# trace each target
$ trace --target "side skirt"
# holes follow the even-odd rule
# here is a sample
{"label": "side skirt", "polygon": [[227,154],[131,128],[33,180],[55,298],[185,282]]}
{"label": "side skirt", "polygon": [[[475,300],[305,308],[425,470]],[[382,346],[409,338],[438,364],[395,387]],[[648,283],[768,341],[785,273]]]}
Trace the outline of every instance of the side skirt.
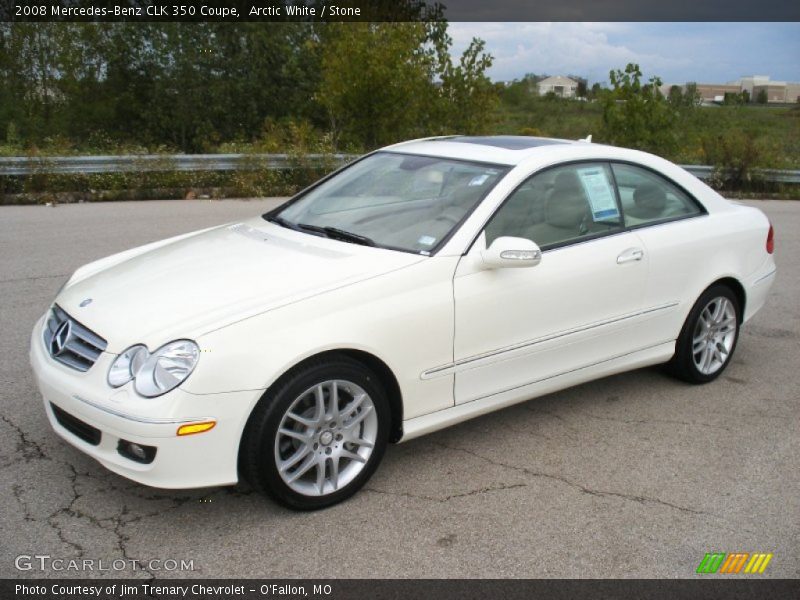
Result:
{"label": "side skirt", "polygon": [[675,351],[675,340],[653,346],[620,356],[508,390],[408,420],[403,422],[403,436],[400,443],[521,402],[600,378],[627,371],[666,362],[672,357]]}

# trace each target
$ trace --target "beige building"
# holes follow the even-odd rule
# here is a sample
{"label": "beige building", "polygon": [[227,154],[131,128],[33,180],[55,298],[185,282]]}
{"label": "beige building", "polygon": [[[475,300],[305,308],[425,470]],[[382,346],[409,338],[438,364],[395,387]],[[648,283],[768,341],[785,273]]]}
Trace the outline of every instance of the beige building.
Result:
{"label": "beige building", "polygon": [[768,75],[755,75],[751,76],[745,76],[736,81],[730,83],[741,86],[742,91],[747,91],[752,97],[753,93],[753,88],[756,86],[762,86],[768,84],[770,80]]}
{"label": "beige building", "polygon": [[[738,80],[726,83],[696,83],[696,88],[703,102],[706,103],[723,102],[726,93],[737,93],[748,92],[751,102],[757,102],[758,97],[762,90],[767,94],[767,103],[796,103],[800,97],[800,83],[777,81],[770,80],[769,76],[763,75],[744,76]],[[660,90],[667,96],[672,85],[663,85]],[[685,92],[686,85],[678,86]]]}
{"label": "beige building", "polygon": [[769,76],[764,75],[745,76],[730,84],[740,85],[742,91],[746,90],[750,93],[750,102],[756,102],[761,91],[766,92],[768,103],[797,103],[800,96],[800,83],[770,80]]}
{"label": "beige building", "polygon": [[779,85],[773,82],[772,84],[764,85],[757,85],[753,87],[753,91],[751,97],[751,101],[757,102],[759,98],[762,94],[766,94],[767,103],[781,103],[786,102],[786,85]]}
{"label": "beige building", "polygon": [[577,93],[578,82],[570,78],[562,76],[551,76],[542,80],[537,83],[537,88],[539,95],[545,95],[551,92],[560,97],[569,98],[575,97]]}
{"label": "beige building", "polygon": [[697,83],[696,86],[698,92],[704,102],[720,102],[723,100],[726,93],[732,93],[737,94],[741,92],[741,86],[732,84],[715,84]]}

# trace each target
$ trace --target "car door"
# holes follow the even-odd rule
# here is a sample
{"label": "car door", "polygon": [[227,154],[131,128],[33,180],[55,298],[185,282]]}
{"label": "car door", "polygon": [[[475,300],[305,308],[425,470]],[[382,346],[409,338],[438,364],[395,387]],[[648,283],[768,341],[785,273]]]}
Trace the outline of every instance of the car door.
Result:
{"label": "car door", "polygon": [[696,218],[705,214],[700,204],[679,186],[652,170],[626,163],[611,163],[627,230],[637,232],[648,258],[649,272],[644,299],[644,308],[649,311],[648,327],[642,330],[647,343],[653,345],[673,340],[679,335],[688,307],[695,301],[694,296],[686,298],[687,291],[695,290],[698,284],[698,262],[711,254],[704,246],[704,240],[709,240],[706,220]]}
{"label": "car door", "polygon": [[[551,168],[533,175],[506,198],[458,266],[454,278],[455,320],[454,364],[456,405],[587,367],[639,349],[641,336],[637,330],[647,276],[647,258],[637,234],[624,231],[613,180],[608,164],[583,162]],[[502,235],[534,240],[542,249],[542,261],[534,267],[487,269],[481,261],[481,251]]]}

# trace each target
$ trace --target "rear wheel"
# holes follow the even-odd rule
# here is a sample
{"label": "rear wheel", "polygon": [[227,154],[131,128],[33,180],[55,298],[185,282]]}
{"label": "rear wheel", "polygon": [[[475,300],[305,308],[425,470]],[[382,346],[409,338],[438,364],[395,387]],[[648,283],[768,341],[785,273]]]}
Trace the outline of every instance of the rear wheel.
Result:
{"label": "rear wheel", "polygon": [[389,404],[376,376],[358,362],[342,357],[332,360],[311,364],[289,376],[264,396],[252,415],[243,440],[242,464],[245,478],[288,508],[311,510],[326,507],[346,499],[363,486],[378,466],[387,443],[389,427]]}
{"label": "rear wheel", "polygon": [[717,284],[706,290],[697,301],[688,316],[676,344],[676,353],[668,365],[669,372],[679,378],[692,383],[707,383],[717,378],[724,370],[730,362],[738,340],[739,326],[741,319],[739,301],[731,289],[725,285]]}

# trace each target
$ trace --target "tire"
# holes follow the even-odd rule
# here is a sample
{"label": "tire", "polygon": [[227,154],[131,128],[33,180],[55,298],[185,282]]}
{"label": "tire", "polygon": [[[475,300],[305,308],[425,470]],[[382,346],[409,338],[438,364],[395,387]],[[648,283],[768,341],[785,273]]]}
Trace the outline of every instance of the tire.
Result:
{"label": "tire", "polygon": [[741,318],[741,308],[738,298],[730,288],[723,284],[715,284],[702,293],[689,314],[676,343],[676,353],[667,365],[667,370],[674,376],[689,383],[701,384],[713,381],[726,369],[731,360],[738,341]]}
{"label": "tire", "polygon": [[380,463],[387,444],[390,428],[390,407],[385,393],[376,376],[360,363],[344,356],[308,363],[288,373],[266,392],[255,408],[245,429],[240,454],[240,469],[244,478],[255,487],[286,507],[297,510],[316,510],[336,504],[350,497],[367,482]]}

